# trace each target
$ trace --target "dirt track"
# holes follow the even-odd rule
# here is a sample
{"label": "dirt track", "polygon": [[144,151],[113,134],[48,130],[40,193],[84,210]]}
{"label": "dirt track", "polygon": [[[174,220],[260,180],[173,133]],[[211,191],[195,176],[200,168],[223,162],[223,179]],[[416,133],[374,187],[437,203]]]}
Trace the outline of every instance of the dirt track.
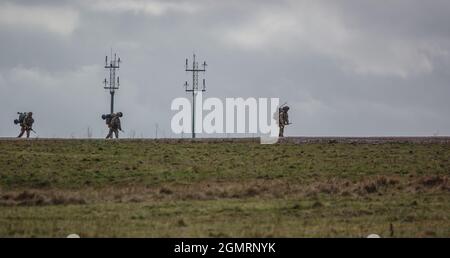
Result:
{"label": "dirt track", "polygon": [[372,144],[395,143],[417,143],[421,144],[428,143],[437,143],[450,144],[450,137],[288,137],[280,140],[279,143],[293,143],[297,144],[312,143],[353,143]]}
{"label": "dirt track", "polygon": [[[302,144],[325,143],[340,143],[363,144],[374,144],[397,143],[404,143],[427,144],[431,143],[444,144],[450,144],[450,136],[441,136],[439,137],[290,137],[280,138],[278,141],[279,144]],[[125,138],[119,140],[121,141],[133,141],[152,142],[171,143],[194,142],[210,143],[233,142],[237,143],[256,142],[260,142],[260,138],[200,138],[194,139],[186,138],[182,139],[178,138],[144,139],[135,139]],[[103,140],[101,139],[76,139],[54,138],[30,138],[29,141],[60,141],[83,140],[89,141],[90,140]],[[27,139],[7,138],[0,138],[0,141],[24,141]]]}

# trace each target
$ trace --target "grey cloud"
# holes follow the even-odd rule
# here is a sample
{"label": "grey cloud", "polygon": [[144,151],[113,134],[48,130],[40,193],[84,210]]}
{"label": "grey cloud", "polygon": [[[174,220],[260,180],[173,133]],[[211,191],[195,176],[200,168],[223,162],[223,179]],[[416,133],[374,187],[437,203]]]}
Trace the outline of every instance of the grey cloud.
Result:
{"label": "grey cloud", "polygon": [[[158,13],[132,10],[133,7],[106,9],[81,1],[12,1],[14,5],[65,8],[77,11],[79,19],[76,28],[67,35],[62,35],[41,27],[0,23],[0,89],[2,93],[0,97],[0,136],[14,136],[19,129],[11,123],[16,111],[36,111],[36,126],[41,136],[84,137],[88,126],[94,130],[94,136],[101,137],[106,133],[105,125],[99,116],[108,110],[109,97],[100,84],[108,72],[103,68],[104,57],[113,47],[123,59],[123,65],[119,72],[122,84],[117,96],[117,109],[125,113],[123,121],[127,137],[135,131],[137,136],[153,137],[156,123],[160,129],[159,135],[178,137],[170,133],[170,103],[175,97],[186,96],[182,83],[190,78],[184,71],[184,59],[195,51],[200,59],[208,61],[206,97],[278,97],[291,104],[291,120],[295,123],[287,129],[287,135],[430,135],[438,130],[442,134],[450,134],[449,103],[450,62],[449,5],[446,1],[395,1],[388,4],[377,1],[307,1],[169,1],[173,6]],[[243,45],[230,40],[230,35],[253,38],[255,45]],[[195,12],[172,7],[177,3],[199,6]],[[261,23],[267,16],[270,27],[265,27]],[[304,10],[309,7],[314,12],[307,14]]]}

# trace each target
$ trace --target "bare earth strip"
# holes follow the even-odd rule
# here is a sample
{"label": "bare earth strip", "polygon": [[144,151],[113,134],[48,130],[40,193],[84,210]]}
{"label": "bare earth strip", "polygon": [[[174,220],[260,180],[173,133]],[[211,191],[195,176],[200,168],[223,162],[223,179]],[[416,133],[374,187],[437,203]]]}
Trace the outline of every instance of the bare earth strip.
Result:
{"label": "bare earth strip", "polygon": [[[415,143],[419,144],[432,143],[437,143],[446,144],[450,143],[450,136],[426,136],[418,137],[406,136],[402,137],[396,136],[386,136],[384,137],[291,137],[279,138],[278,144],[300,144],[323,143],[337,143],[370,144],[397,143]],[[256,143],[260,143],[260,138],[256,137],[252,138],[198,138],[194,139],[188,138],[170,138],[148,139],[120,139],[120,141],[132,141],[149,142],[172,143],[185,143],[192,142],[215,143],[224,143],[228,142],[239,143],[246,143],[251,142]],[[57,138],[31,138],[27,140],[54,141],[67,141],[73,139]],[[20,141],[25,139],[10,138],[0,137],[0,141]],[[76,139],[79,140],[93,140],[91,139]]]}

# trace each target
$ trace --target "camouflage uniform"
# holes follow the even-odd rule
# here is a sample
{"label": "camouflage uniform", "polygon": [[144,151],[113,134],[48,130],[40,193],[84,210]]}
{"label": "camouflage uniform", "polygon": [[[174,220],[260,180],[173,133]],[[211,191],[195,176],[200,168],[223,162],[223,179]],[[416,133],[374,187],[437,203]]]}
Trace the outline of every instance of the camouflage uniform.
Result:
{"label": "camouflage uniform", "polygon": [[27,138],[29,138],[31,130],[32,130],[32,125],[33,127],[34,120],[32,117],[33,113],[31,112],[28,112],[20,125],[21,127],[21,131],[19,135],[18,134],[18,138],[20,138],[24,135],[25,131],[26,133]]}
{"label": "camouflage uniform", "polygon": [[287,106],[282,107],[284,108],[279,108],[279,137],[284,137],[284,127],[289,124],[288,113],[289,107]]}
{"label": "camouflage uniform", "polygon": [[109,132],[107,136],[106,135],[106,139],[113,138],[113,133],[115,134],[116,138],[119,138],[119,130],[122,131],[120,119],[121,116],[122,118],[122,113],[120,112],[116,113],[118,114],[113,113],[112,115],[111,113],[111,119],[108,124],[109,130]]}

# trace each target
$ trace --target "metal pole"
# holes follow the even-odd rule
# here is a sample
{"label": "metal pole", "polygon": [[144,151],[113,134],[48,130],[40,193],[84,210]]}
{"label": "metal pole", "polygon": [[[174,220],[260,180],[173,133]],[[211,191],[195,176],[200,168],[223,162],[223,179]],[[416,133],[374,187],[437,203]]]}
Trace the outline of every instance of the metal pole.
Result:
{"label": "metal pole", "polygon": [[114,110],[114,93],[116,92],[112,91],[111,94],[111,104],[110,111],[111,109],[111,114],[113,114]]}
{"label": "metal pole", "polygon": [[192,118],[192,138],[195,138],[195,91],[192,92],[193,98],[193,103]]}

